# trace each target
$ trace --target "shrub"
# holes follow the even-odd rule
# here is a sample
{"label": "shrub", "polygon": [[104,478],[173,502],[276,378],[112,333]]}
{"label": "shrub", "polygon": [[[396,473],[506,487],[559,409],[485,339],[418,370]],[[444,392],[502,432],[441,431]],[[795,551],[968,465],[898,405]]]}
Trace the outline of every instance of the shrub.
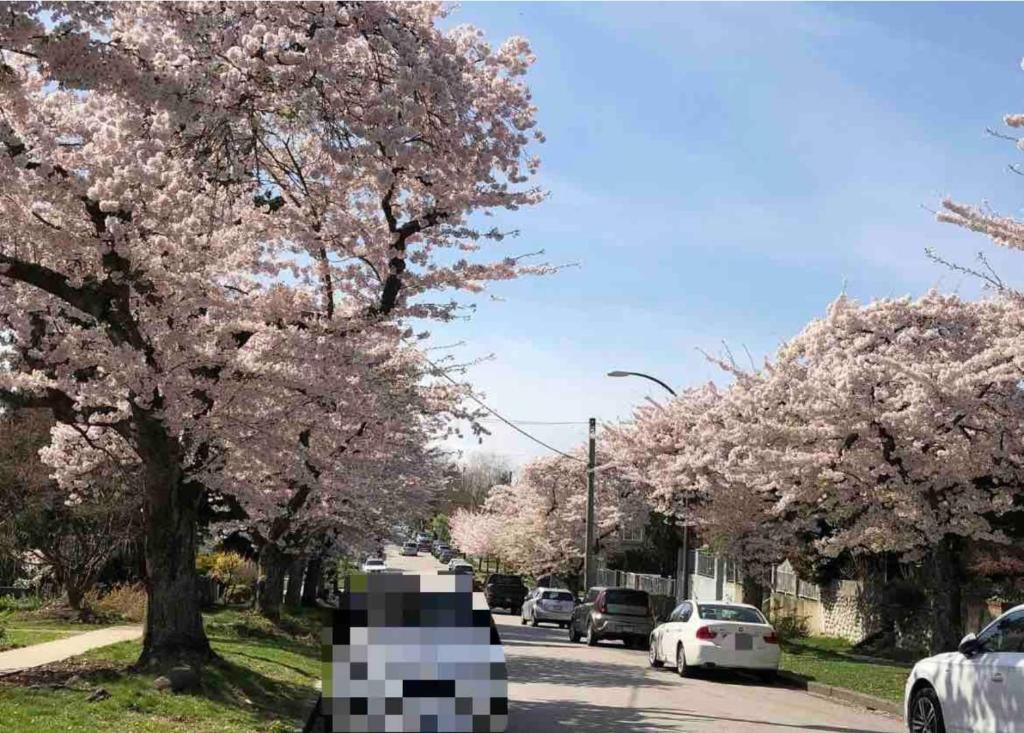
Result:
{"label": "shrub", "polygon": [[12,611],[34,611],[40,609],[43,605],[43,600],[41,596],[35,595],[22,596],[24,597],[6,596],[0,596],[0,613]]}
{"label": "shrub", "polygon": [[775,629],[776,633],[779,638],[780,642],[786,642],[793,639],[804,638],[809,635],[808,620],[806,616],[800,616],[793,612],[779,610],[777,613],[773,614],[770,620]]}
{"label": "shrub", "polygon": [[246,604],[251,603],[253,596],[253,589],[252,585],[234,585],[229,587],[225,594],[224,601],[229,604]]}
{"label": "shrub", "polygon": [[255,584],[258,576],[258,567],[255,563],[234,552],[217,552],[197,555],[196,567],[198,572],[228,586]]}
{"label": "shrub", "polygon": [[132,585],[117,585],[101,597],[96,590],[91,591],[86,595],[85,604],[99,620],[125,620],[135,622],[142,622],[145,618],[147,603],[147,595],[144,586],[140,583]]}

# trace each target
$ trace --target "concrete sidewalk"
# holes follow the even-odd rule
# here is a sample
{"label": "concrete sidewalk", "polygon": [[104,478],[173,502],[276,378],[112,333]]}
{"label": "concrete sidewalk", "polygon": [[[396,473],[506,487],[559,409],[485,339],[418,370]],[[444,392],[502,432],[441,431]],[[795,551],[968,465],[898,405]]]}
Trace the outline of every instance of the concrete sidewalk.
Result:
{"label": "concrete sidewalk", "polygon": [[78,655],[90,650],[120,642],[140,639],[143,635],[143,628],[140,624],[130,626],[117,626],[79,634],[61,639],[12,650],[0,653],[0,675],[56,662]]}

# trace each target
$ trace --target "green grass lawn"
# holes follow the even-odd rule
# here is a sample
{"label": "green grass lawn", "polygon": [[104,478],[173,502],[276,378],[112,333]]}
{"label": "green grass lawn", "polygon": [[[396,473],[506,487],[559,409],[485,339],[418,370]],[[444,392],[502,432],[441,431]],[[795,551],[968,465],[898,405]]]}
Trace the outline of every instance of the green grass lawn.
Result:
{"label": "green grass lawn", "polygon": [[155,674],[130,674],[125,668],[139,657],[140,642],[124,642],[87,653],[78,659],[107,667],[100,670],[81,674],[91,688],[102,687],[113,695],[108,700],[88,703],[89,690],[33,689],[0,685],[0,719],[4,724],[4,733],[32,733],[55,730],[71,733],[103,731],[134,733],[281,733],[298,730],[304,722],[303,717],[318,694],[315,684],[320,680],[319,643],[312,635],[319,627],[317,614],[286,618],[288,633],[247,612],[227,610],[205,616],[207,633],[222,662],[208,665],[202,671],[203,694],[173,694],[157,692],[152,685]]}
{"label": "green grass lawn", "polygon": [[780,669],[790,672],[812,681],[844,688],[898,702],[902,701],[905,683],[910,670],[910,665],[893,662],[868,662],[850,658],[851,644],[841,639],[822,637],[809,637],[787,641],[783,645],[783,652]]}

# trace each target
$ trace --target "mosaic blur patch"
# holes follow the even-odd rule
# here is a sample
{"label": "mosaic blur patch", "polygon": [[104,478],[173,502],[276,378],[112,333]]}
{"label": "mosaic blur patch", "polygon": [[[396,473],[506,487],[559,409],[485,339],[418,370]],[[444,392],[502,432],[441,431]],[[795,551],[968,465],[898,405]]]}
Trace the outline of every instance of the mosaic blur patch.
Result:
{"label": "mosaic blur patch", "polygon": [[499,635],[483,594],[472,592],[472,575],[442,573],[434,575],[364,574],[350,576],[334,615],[333,628],[324,630],[323,646],[324,678],[322,707],[323,730],[338,733],[422,733],[505,732],[508,721],[507,670]]}

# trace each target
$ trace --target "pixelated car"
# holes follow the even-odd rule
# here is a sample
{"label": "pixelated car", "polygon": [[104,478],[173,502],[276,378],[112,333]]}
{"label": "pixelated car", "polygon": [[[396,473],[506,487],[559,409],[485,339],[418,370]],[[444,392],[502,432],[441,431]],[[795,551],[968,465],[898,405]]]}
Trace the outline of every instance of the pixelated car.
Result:
{"label": "pixelated car", "polygon": [[334,614],[333,627],[324,631],[324,681],[318,725],[307,729],[324,733],[412,733],[505,732],[508,721],[507,668],[498,632],[482,593],[473,593],[471,575],[440,572],[436,574],[356,574],[349,577]]}

